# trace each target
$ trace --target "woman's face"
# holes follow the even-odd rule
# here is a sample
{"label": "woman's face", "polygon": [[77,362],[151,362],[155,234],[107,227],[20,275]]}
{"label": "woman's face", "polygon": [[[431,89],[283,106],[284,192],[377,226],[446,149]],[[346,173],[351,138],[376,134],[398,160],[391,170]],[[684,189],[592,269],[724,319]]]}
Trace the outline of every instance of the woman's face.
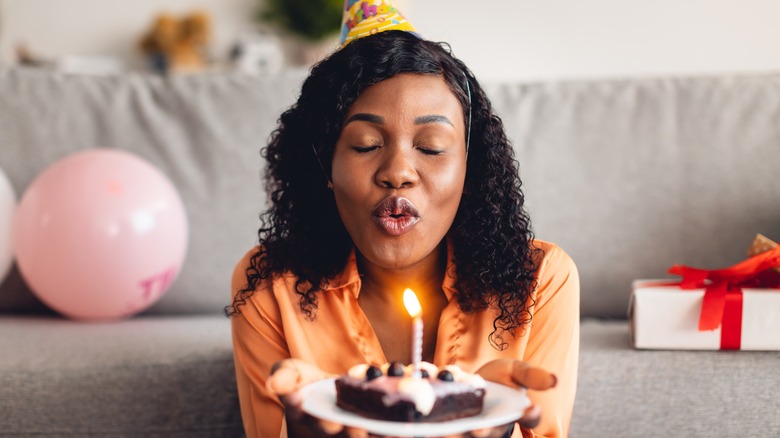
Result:
{"label": "woman's face", "polygon": [[465,132],[462,109],[458,100],[441,76],[413,74],[401,74],[367,88],[349,109],[335,148],[332,165],[333,190],[340,217],[358,249],[368,262],[387,269],[409,268],[431,256],[452,225],[463,191],[466,169]]}

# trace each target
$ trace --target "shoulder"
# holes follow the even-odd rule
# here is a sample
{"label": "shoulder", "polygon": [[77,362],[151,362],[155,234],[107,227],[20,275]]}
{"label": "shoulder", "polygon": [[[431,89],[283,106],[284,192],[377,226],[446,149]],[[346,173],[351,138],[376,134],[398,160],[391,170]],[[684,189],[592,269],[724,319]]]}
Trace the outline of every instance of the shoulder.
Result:
{"label": "shoulder", "polygon": [[[276,275],[265,279],[256,278],[250,287],[250,277],[259,275],[258,265],[262,250],[259,246],[255,246],[244,254],[237,262],[232,273],[231,286],[231,300],[234,305],[238,304],[238,313],[248,319],[257,318],[277,321],[281,319],[279,299],[286,300],[288,296],[288,276],[280,276]],[[294,288],[294,278],[292,284]]]}
{"label": "shoulder", "polygon": [[[256,264],[261,252],[261,248],[259,246],[255,246],[244,254],[238,261],[233,270],[231,281],[231,297],[235,300],[236,296],[239,292],[244,291],[249,287],[248,280],[248,274],[257,269]],[[254,289],[256,291],[263,284],[257,284]]]}
{"label": "shoulder", "polygon": [[[262,250],[260,246],[255,246],[244,254],[239,260],[235,266],[232,274],[231,285],[232,296],[235,298],[236,293],[240,291],[245,290],[249,287],[248,281],[250,275],[255,274],[259,275],[258,264],[261,263]],[[278,289],[281,286],[285,286],[289,284],[294,284],[297,278],[291,273],[285,273],[283,274],[270,274],[269,278],[257,281],[254,288],[255,291]]]}
{"label": "shoulder", "polygon": [[289,355],[284,328],[283,313],[274,291],[273,281],[259,280],[250,288],[248,278],[253,275],[255,260],[260,254],[260,249],[256,247],[248,251],[238,262],[233,271],[231,284],[233,308],[235,312],[230,318],[236,371],[243,376],[244,383],[239,382],[239,386],[247,384],[247,376],[252,379],[258,376],[267,375],[270,364]]}
{"label": "shoulder", "polygon": [[237,292],[238,291],[247,287],[247,280],[246,273],[252,263],[252,258],[260,252],[260,248],[256,246],[245,253],[238,261],[233,270],[231,281],[231,294],[234,299]]}
{"label": "shoulder", "polygon": [[577,270],[574,260],[561,247],[554,243],[537,239],[532,242],[533,247],[541,251],[539,255],[539,272],[540,276],[550,275],[562,272],[571,272]]}
{"label": "shoulder", "polygon": [[541,240],[534,240],[533,246],[541,251],[538,265],[537,276],[537,295],[538,305],[541,305],[554,295],[562,292],[567,295],[578,300],[579,296],[579,274],[574,260],[559,246],[553,243]]}

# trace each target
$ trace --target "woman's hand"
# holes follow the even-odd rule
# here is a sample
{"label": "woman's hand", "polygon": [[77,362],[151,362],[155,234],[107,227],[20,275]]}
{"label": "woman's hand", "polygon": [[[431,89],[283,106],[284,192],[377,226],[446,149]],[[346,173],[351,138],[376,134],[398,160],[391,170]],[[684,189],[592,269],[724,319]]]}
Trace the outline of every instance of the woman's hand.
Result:
{"label": "woman's hand", "polygon": [[335,376],[327,373],[310,363],[299,359],[286,359],[276,363],[272,366],[271,373],[266,383],[266,387],[270,393],[276,394],[284,405],[288,436],[295,437],[357,436],[358,437],[368,435],[365,431],[346,428],[342,425],[325,420],[318,419],[302,411],[301,407],[303,401],[299,390],[310,383]]}
{"label": "woman's hand", "polygon": [[[558,377],[540,368],[531,366],[522,361],[510,359],[497,359],[487,363],[475,372],[485,379],[514,388],[526,388],[536,390],[547,390],[556,386]],[[542,413],[540,407],[532,404],[524,411],[522,416],[517,422],[522,428],[531,429],[537,426],[541,418]],[[471,431],[471,436],[478,437],[503,437],[514,425],[507,425],[502,427]]]}
{"label": "woman's hand", "polygon": [[[514,388],[527,388],[537,390],[545,390],[553,388],[557,383],[557,376],[540,368],[531,366],[521,360],[505,359],[495,359],[481,366],[475,373],[487,380]],[[464,434],[451,436],[446,438],[503,438],[511,436],[514,429],[515,423],[495,427],[473,430]],[[525,409],[521,418],[516,422],[521,428],[531,429],[537,426],[541,418],[541,409],[533,404]]]}

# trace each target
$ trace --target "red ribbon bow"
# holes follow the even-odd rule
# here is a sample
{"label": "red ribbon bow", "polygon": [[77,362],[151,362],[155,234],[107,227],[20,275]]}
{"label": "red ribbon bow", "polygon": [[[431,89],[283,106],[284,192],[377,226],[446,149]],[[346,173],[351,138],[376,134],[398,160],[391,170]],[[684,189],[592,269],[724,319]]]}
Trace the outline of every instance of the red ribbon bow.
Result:
{"label": "red ribbon bow", "polygon": [[741,342],[743,287],[753,287],[776,288],[780,287],[780,274],[771,269],[780,265],[780,246],[769,251],[754,256],[728,268],[713,270],[704,270],[676,264],[667,272],[684,277],[677,285],[683,289],[694,289],[705,288],[704,297],[699,322],[699,331],[714,330],[722,325],[721,336],[721,349],[739,350]]}

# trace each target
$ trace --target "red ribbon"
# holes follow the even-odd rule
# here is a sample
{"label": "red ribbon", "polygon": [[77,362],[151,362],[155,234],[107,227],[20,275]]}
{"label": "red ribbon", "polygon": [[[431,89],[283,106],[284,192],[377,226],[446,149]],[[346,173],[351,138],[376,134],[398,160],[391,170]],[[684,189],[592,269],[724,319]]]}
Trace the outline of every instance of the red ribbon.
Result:
{"label": "red ribbon", "polygon": [[728,268],[713,270],[704,270],[676,264],[667,272],[683,277],[677,285],[683,289],[694,289],[705,288],[704,297],[699,322],[699,331],[714,330],[721,326],[721,350],[739,350],[741,345],[742,310],[743,304],[742,287],[753,287],[776,288],[780,287],[780,273],[771,269],[780,266],[780,246],[769,251],[759,254]]}

